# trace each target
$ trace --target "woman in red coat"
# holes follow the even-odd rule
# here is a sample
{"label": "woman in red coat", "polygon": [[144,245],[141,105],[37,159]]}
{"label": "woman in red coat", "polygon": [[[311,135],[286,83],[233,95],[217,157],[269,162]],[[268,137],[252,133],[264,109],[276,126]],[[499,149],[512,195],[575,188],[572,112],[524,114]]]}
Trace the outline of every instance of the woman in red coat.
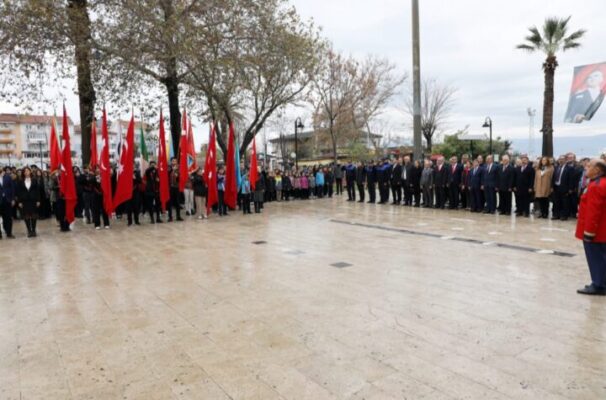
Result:
{"label": "woman in red coat", "polygon": [[581,197],[576,232],[576,238],[583,240],[584,247],[591,277],[592,283],[577,291],[581,294],[592,295],[606,295],[606,160],[595,159],[590,162],[586,175],[590,182]]}

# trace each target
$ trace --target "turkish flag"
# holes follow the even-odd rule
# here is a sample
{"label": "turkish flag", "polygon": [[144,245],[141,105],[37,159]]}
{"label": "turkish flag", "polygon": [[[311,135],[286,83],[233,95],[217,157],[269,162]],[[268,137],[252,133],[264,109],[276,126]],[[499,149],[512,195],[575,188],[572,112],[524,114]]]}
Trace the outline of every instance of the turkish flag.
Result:
{"label": "turkish flag", "polygon": [[251,157],[251,168],[249,176],[250,184],[253,191],[255,190],[256,186],[256,182],[258,178],[258,172],[256,149],[256,143],[255,136],[253,136],[252,146]]}
{"label": "turkish flag", "polygon": [[188,171],[190,174],[194,172],[198,169],[196,157],[196,152],[195,147],[191,119],[190,117],[187,136],[188,150],[187,159],[188,167]]}
{"label": "turkish flag", "polygon": [[55,171],[60,168],[61,164],[61,157],[62,159],[61,151],[57,137],[55,123],[56,125],[55,117],[52,118],[50,137],[50,169],[51,173]]}
{"label": "turkish flag", "polygon": [[230,123],[229,132],[227,158],[225,162],[226,168],[225,184],[224,203],[231,209],[235,209],[237,202],[237,185],[236,180],[235,157],[235,135],[233,123]]}
{"label": "turkish flag", "polygon": [[103,111],[101,132],[102,138],[102,146],[99,164],[101,183],[101,187],[103,195],[103,207],[107,215],[111,216],[113,209],[111,177],[110,152],[110,147],[108,129],[106,109],[104,107]]}
{"label": "turkish flag", "polygon": [[168,172],[168,168],[165,133],[163,114],[161,109],[160,115],[159,138],[158,163],[159,194],[162,211],[166,211],[166,206],[169,200],[170,196]]}
{"label": "turkish flag", "polygon": [[215,126],[211,122],[211,129],[204,171],[204,178],[208,187],[207,204],[207,214],[211,207],[218,202],[217,181],[216,156],[216,139]]}
{"label": "turkish flag", "polygon": [[131,119],[128,128],[125,142],[122,149],[117,169],[117,178],[116,189],[113,200],[113,207],[116,207],[132,198],[133,186],[134,162],[134,115],[131,115]]}
{"label": "turkish flag", "polygon": [[96,138],[97,134],[96,129],[96,121],[94,117],[91,124],[90,150],[90,155],[89,168],[93,171],[95,170],[98,164],[97,144],[97,140]]}
{"label": "turkish flag", "polygon": [[62,154],[60,189],[65,201],[65,218],[67,222],[71,224],[75,219],[75,214],[74,210],[77,202],[77,196],[71,156],[71,150],[69,134],[68,120],[65,107],[65,104],[63,108],[62,133],[62,137],[64,142]]}
{"label": "turkish flag", "polygon": [[187,163],[188,153],[187,126],[187,119],[186,110],[184,109],[182,117],[182,131],[180,139],[179,150],[179,191],[182,192],[184,191],[186,183],[189,178],[188,167]]}

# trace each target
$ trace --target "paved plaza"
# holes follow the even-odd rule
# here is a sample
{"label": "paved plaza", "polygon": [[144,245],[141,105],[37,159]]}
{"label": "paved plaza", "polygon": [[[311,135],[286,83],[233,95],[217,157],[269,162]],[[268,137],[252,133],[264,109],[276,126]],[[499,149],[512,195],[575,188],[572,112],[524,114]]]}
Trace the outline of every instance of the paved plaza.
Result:
{"label": "paved plaza", "polygon": [[388,400],[395,399],[606,399],[606,299],[581,296],[574,291],[589,282],[581,244],[573,238],[574,223],[471,214],[463,211],[444,211],[353,203],[337,198],[268,204],[262,215],[244,216],[235,212],[228,218],[155,225],[126,228],[124,221],[115,223],[110,231],[97,231],[79,223],[72,234],[60,234],[52,222],[41,223],[37,240],[26,240],[21,222],[16,222],[18,240],[0,242],[0,400],[133,399],[310,399]]}

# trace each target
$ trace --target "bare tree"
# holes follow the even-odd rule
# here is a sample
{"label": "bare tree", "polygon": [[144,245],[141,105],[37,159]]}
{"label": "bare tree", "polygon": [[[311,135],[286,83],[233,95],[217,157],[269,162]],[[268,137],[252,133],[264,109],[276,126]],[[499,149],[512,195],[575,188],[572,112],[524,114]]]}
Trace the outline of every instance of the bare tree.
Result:
{"label": "bare tree", "polygon": [[399,88],[406,79],[406,75],[399,75],[395,73],[395,66],[386,60],[369,57],[363,64],[350,57],[346,57],[329,48],[324,58],[325,63],[321,72],[314,80],[311,102],[314,107],[314,125],[315,129],[326,132],[330,139],[332,145],[334,161],[338,161],[338,147],[360,139],[361,130],[365,128],[369,130],[369,124],[398,92]]}
{"label": "bare tree", "polygon": [[[455,87],[440,84],[434,79],[424,80],[422,87],[421,112],[421,130],[427,145],[427,151],[431,153],[434,139],[446,126],[449,117],[455,102],[455,95],[457,91]],[[406,111],[412,118],[413,112],[413,103],[411,97],[406,104]]]}

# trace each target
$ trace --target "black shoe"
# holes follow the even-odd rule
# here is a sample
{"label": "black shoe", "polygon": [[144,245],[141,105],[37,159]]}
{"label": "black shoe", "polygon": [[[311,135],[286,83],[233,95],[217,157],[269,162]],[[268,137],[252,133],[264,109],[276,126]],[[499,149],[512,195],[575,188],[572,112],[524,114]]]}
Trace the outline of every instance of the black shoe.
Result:
{"label": "black shoe", "polygon": [[568,219],[568,217],[563,217],[559,219],[562,221],[567,221]]}
{"label": "black shoe", "polygon": [[15,239],[15,236],[11,234],[6,236],[8,237],[6,238],[11,239]]}
{"label": "black shoe", "polygon": [[163,223],[162,219],[158,218],[156,222],[156,223],[160,224]]}
{"label": "black shoe", "polygon": [[592,284],[591,285],[587,285],[583,288],[577,290],[577,293],[587,295],[606,296],[606,288],[601,288],[597,287]]}
{"label": "black shoe", "polygon": [[127,225],[128,226],[132,226],[132,222],[128,222]]}
{"label": "black shoe", "polygon": [[184,219],[180,217],[177,217],[176,221],[177,220],[179,222],[184,221]]}
{"label": "black shoe", "polygon": [[140,222],[136,221],[135,224],[136,225],[140,225]]}

